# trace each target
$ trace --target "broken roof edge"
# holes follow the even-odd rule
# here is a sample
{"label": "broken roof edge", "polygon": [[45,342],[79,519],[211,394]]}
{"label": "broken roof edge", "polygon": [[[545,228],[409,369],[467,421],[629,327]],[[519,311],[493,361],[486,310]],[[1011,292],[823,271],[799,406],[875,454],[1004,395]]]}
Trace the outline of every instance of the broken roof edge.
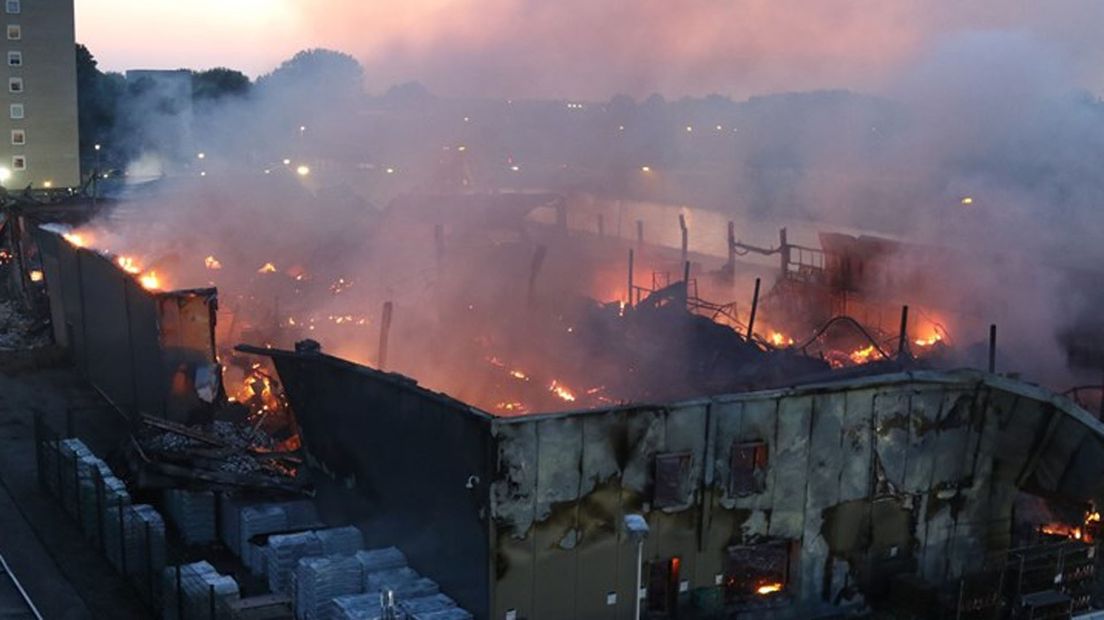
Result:
{"label": "broken roof edge", "polygon": [[509,416],[497,416],[446,394],[423,387],[414,379],[403,374],[383,371],[342,358],[315,351],[299,352],[239,343],[234,350],[274,358],[319,359],[333,366],[354,371],[421,395],[470,413],[497,426],[623,411],[693,407],[769,398],[809,396],[847,389],[869,389],[905,383],[939,385],[955,385],[978,388],[985,386],[1048,404],[1082,424],[1104,440],[1104,423],[1069,398],[1038,385],[972,368],[965,368],[942,371],[930,370],[912,370],[820,381],[768,389],[701,397],[665,403],[644,402],[623,404],[604,408],[570,410]]}
{"label": "broken roof edge", "polygon": [[273,358],[321,360],[329,365],[356,372],[428,398],[474,415],[483,420],[497,420],[497,416],[441,392],[434,391],[420,385],[414,378],[398,373],[385,371],[318,351],[296,351],[244,344],[235,345],[234,351]]}

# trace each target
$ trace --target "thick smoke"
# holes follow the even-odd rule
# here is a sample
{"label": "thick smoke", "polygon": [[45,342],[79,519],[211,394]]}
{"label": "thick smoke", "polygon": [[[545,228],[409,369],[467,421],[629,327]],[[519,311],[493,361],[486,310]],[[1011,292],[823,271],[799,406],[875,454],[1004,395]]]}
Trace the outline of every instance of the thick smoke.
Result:
{"label": "thick smoke", "polygon": [[[903,68],[885,73],[873,96],[834,91],[759,96],[743,102],[717,96],[673,101],[616,97],[607,102],[438,98],[416,83],[365,95],[358,72],[343,61],[293,64],[258,83],[251,96],[194,108],[194,128],[185,147],[148,146],[143,155],[173,162],[164,181],[147,189],[127,188],[131,196],[97,228],[97,246],[137,256],[179,288],[217,283],[223,291],[220,327],[228,338],[264,343],[276,326],[319,339],[327,351],[375,364],[381,303],[397,304],[390,366],[462,398],[474,399],[494,386],[457,381],[458,370],[493,357],[531,373],[553,347],[525,349],[524,342],[545,344],[575,326],[565,301],[545,313],[534,311],[527,286],[536,245],[549,248],[537,291],[542,300],[563,300],[579,294],[614,303],[625,294],[622,245],[592,253],[570,237],[547,236],[532,222],[477,221],[452,199],[402,201],[404,195],[543,190],[568,196],[570,227],[593,231],[593,214],[604,213],[607,235],[633,238],[635,219],[646,219],[647,239],[678,247],[677,214],[688,215],[699,274],[720,265],[727,219],[736,220],[741,239],[764,246],[774,242],[777,226],[790,226],[792,241],[815,246],[817,230],[867,231],[900,239],[916,249],[901,253],[897,279],[921,283],[906,290],[886,284],[895,301],[944,310],[962,349],[983,338],[989,321],[1001,325],[1002,366],[1061,387],[1070,380],[1059,339],[1097,300],[1081,294],[1085,267],[1098,261],[1101,220],[1093,211],[1104,196],[1099,174],[1104,144],[1104,107],[1078,89],[1084,73],[1067,63],[1067,50],[1030,33],[980,32],[946,37],[923,47]],[[751,275],[774,276],[773,261],[742,271],[736,287],[720,284],[707,292],[718,301],[747,300]],[[641,59],[614,32],[613,66],[650,65],[647,76],[665,74],[662,54]],[[639,273],[679,270],[670,260],[652,256]],[[588,361],[563,348],[555,354],[581,375]],[[482,61],[463,54],[452,59],[459,77]],[[532,37],[515,35],[510,49],[523,60]],[[698,29],[708,13],[694,4],[685,27]],[[158,136],[160,121],[150,115],[151,127],[134,135]],[[445,254],[440,257],[434,230],[444,230]],[[556,23],[567,18],[545,8],[538,13]],[[594,9],[594,20],[612,19],[608,9]],[[207,255],[220,261],[219,271],[204,266]],[[486,36],[506,37],[493,22]],[[711,39],[704,37],[700,54],[707,57]],[[553,62],[550,75],[566,70]]]}

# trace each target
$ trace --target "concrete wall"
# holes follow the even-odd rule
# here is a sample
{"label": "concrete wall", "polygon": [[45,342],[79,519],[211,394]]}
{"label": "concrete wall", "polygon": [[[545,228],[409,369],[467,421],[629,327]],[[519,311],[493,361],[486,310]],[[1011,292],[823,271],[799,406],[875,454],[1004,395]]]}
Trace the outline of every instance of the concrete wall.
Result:
{"label": "concrete wall", "polygon": [[[1100,497],[1103,426],[1069,401],[1016,382],[969,372],[890,375],[831,385],[723,397],[666,407],[501,419],[493,423],[499,464],[493,485],[496,567],[492,618],[631,618],[635,552],[622,529],[623,514],[644,513],[652,530],[645,547],[645,561],[679,558],[686,591],[681,602],[687,605],[693,592],[706,597],[724,575],[727,546],[771,539],[793,541],[790,580],[777,617],[805,617],[838,600],[850,584],[878,589],[895,572],[915,572],[935,584],[978,568],[986,555],[1008,548],[1012,526],[1012,503],[1020,488],[1084,499]],[[686,506],[661,510],[652,507],[656,454],[687,451],[692,455],[691,494]],[[730,456],[734,443],[765,441],[770,455],[762,492],[742,497],[729,496]]]}
{"label": "concrete wall", "polygon": [[439,582],[442,590],[479,618],[488,617],[490,583],[488,486],[491,475],[490,418],[458,402],[417,387],[412,381],[321,354],[306,354],[254,349],[273,358],[300,427],[302,440],[310,463],[324,474],[317,477],[318,503],[326,520],[335,523],[354,523],[360,526],[370,547],[397,546],[408,556],[411,567]]}
{"label": "concrete wall", "polygon": [[166,292],[151,292],[142,288],[132,276],[119,269],[110,258],[89,250],[74,247],[54,232],[38,229],[34,237],[42,255],[57,343],[70,349],[75,364],[99,390],[124,411],[161,416],[187,423],[189,413],[203,404],[195,391],[194,381],[198,367],[215,365],[214,323],[217,298],[214,290]]}

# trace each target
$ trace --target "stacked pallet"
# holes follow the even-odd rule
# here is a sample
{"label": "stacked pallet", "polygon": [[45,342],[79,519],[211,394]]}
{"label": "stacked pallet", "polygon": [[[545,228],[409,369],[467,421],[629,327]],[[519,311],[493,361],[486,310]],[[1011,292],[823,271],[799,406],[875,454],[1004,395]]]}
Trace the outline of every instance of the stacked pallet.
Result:
{"label": "stacked pallet", "polygon": [[250,542],[252,538],[277,532],[290,532],[316,528],[320,523],[314,504],[306,499],[286,502],[250,503],[229,495],[223,495],[220,511],[221,515],[219,525],[220,537],[225,546],[241,559],[255,576],[265,575],[266,566],[263,548]]}
{"label": "stacked pallet", "polygon": [[439,593],[439,587],[433,580],[423,577],[409,567],[403,567],[378,571],[365,574],[363,592],[367,594],[377,594],[388,591],[394,592],[396,599],[418,598]]}
{"label": "stacked pallet", "polygon": [[[47,480],[53,479],[54,484],[59,485],[56,492],[66,512],[74,516],[78,515],[80,478],[79,473],[79,464],[83,458],[94,457],[92,453],[82,441],[78,439],[71,438],[62,440],[58,443],[58,454],[52,465]],[[47,456],[47,463],[51,460]]]}
{"label": "stacked pallet", "polygon": [[220,575],[208,562],[202,562],[164,569],[162,584],[163,599],[162,618],[166,620],[221,620],[230,618],[230,604],[240,598],[240,594],[237,582],[230,576]]}
{"label": "stacked pallet", "polygon": [[216,536],[215,511],[215,495],[210,491],[197,492],[180,489],[169,489],[164,492],[164,503],[167,515],[171,519],[185,544],[206,544],[214,541]]}
{"label": "stacked pallet", "polygon": [[452,610],[457,607],[455,602],[449,597],[443,594],[436,594],[423,597],[401,600],[397,602],[398,609],[408,616],[414,616],[420,614],[426,614],[448,610]]}
{"label": "stacked pallet", "polygon": [[97,546],[101,543],[101,528],[106,528],[104,517],[107,507],[116,507],[130,504],[131,500],[124,483],[113,475],[107,464],[97,457],[89,455],[81,458],[78,465],[79,487],[79,511],[81,526],[86,536]]}
{"label": "stacked pallet", "polygon": [[149,505],[127,505],[119,506],[110,506],[105,509],[104,518],[104,551],[111,564],[124,575],[147,579],[165,564],[165,527],[160,514]]}
{"label": "stacked pallet", "polygon": [[300,533],[273,536],[268,539],[268,543],[264,550],[265,556],[266,572],[270,591],[278,593],[289,593],[290,577],[292,571],[300,558],[322,555],[322,544],[314,530]]}
{"label": "stacked pallet", "polygon": [[315,530],[322,545],[323,555],[353,555],[363,549],[364,543],[363,534],[356,526],[346,526],[319,530]]}
{"label": "stacked pallet", "polygon": [[292,593],[296,617],[300,620],[322,620],[326,615],[325,611],[329,601],[336,597],[361,592],[363,580],[361,565],[353,555],[332,555],[320,557],[300,559],[296,567]]}

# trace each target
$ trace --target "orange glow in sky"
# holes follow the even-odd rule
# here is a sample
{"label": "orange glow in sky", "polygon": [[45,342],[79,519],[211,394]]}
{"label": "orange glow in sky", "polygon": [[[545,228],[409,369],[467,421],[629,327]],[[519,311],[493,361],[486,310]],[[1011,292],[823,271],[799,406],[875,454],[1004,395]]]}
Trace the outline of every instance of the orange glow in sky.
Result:
{"label": "orange glow in sky", "polygon": [[995,31],[1021,32],[1054,48],[1072,65],[1077,78],[1093,92],[1104,88],[1104,41],[1097,28],[1104,20],[1104,1],[1068,0],[1057,4],[1020,0],[977,0],[967,3],[897,0],[870,2],[835,0],[455,0],[76,0],[78,41],[86,44],[106,69],[232,66],[254,76],[267,72],[302,48],[325,47],[351,53],[365,64],[369,90],[380,91],[395,83],[417,80],[444,95],[486,94],[606,98],[621,91],[639,97],[656,91],[671,96],[717,93],[741,97],[759,93],[827,88],[878,90],[896,71],[948,37],[965,33]]}

